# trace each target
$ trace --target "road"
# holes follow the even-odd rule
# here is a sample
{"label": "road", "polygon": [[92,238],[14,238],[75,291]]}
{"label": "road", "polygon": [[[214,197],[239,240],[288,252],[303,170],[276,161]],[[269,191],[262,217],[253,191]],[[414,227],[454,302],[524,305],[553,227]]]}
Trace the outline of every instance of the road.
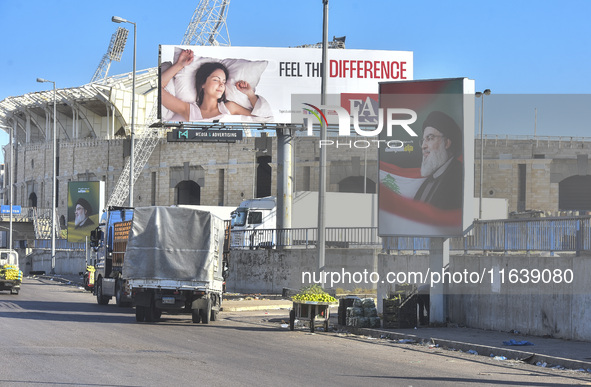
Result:
{"label": "road", "polygon": [[133,309],[98,305],[90,294],[76,287],[39,279],[25,279],[19,296],[0,291],[0,333],[2,340],[0,370],[0,386],[178,386],[182,385],[237,386],[297,386],[308,385],[357,386],[536,386],[591,385],[591,377],[586,373],[546,369],[512,361],[501,362],[485,357],[409,344],[397,344],[384,340],[372,340],[339,332],[310,334],[307,330],[290,331],[281,326],[282,319],[287,321],[288,311],[264,312],[222,312],[219,320],[208,325],[191,323],[190,316],[164,316],[161,322],[136,324]]}

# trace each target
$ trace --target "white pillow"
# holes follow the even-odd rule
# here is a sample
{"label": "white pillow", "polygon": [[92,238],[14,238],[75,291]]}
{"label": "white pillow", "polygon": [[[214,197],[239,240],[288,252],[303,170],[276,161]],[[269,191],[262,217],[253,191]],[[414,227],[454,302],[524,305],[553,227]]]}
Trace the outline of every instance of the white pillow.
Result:
{"label": "white pillow", "polygon": [[[163,105],[160,105],[161,111],[161,119],[164,121],[170,121],[174,115],[174,112],[173,112],[168,109]],[[174,86],[174,82],[169,82],[167,86],[165,88],[170,94],[175,95],[176,93]],[[161,65],[161,71],[163,72],[172,66],[172,62],[163,62]]]}
{"label": "white pillow", "polygon": [[[220,62],[225,65],[228,70],[229,74],[226,85],[226,96],[227,100],[232,101],[248,109],[254,108],[246,95],[238,90],[235,85],[238,80],[247,81],[254,90],[259,82],[262,74],[266,68],[268,63],[267,61],[253,61],[242,59],[222,59],[206,57],[199,57],[195,56],[192,62],[176,74],[173,81],[174,82],[175,96],[185,102],[191,103],[196,101],[195,75],[200,66],[204,63],[211,62]],[[174,61],[176,62],[182,49],[177,47],[174,54]]]}

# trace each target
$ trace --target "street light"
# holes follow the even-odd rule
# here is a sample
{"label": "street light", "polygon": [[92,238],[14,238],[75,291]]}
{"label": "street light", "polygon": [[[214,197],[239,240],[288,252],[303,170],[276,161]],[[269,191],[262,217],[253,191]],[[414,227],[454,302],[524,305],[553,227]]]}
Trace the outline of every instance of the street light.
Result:
{"label": "street light", "polygon": [[53,130],[52,134],[53,142],[53,167],[52,194],[52,202],[51,223],[52,221],[51,230],[51,274],[55,274],[55,228],[56,220],[55,222],[56,202],[56,139],[57,135],[56,126],[56,108],[57,102],[56,85],[54,81],[50,81],[42,78],[37,78],[36,82],[43,83],[53,83],[53,95],[54,99],[53,108]]}
{"label": "street light", "polygon": [[116,23],[128,23],[133,24],[134,29],[133,50],[133,61],[132,84],[132,113],[131,117],[130,146],[129,188],[129,206],[133,208],[133,195],[134,173],[134,147],[135,125],[135,95],[136,73],[136,23],[130,21],[117,16],[113,16],[111,20]]}
{"label": "street light", "polygon": [[484,146],[483,137],[483,127],[484,99],[484,95],[491,95],[491,89],[486,89],[482,92],[476,92],[475,95],[477,98],[481,98],[480,123],[480,168],[479,191],[479,219],[482,219],[482,197],[483,175],[483,150]]}

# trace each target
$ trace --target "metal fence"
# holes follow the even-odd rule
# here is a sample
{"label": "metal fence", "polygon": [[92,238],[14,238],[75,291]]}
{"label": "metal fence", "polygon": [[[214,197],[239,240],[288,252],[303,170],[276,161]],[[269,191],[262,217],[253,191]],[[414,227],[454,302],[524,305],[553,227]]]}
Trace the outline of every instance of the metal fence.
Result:
{"label": "metal fence", "polygon": [[[59,251],[85,251],[87,245],[83,242],[75,243],[66,241],[68,239],[55,239],[55,249]],[[51,249],[51,239],[34,239],[32,248],[36,249],[49,250]]]}
{"label": "metal fence", "polygon": [[[581,217],[524,219],[504,220],[475,221],[464,237],[449,238],[450,250],[474,250],[507,252],[512,251],[574,251],[591,250],[591,215]],[[325,238],[327,248],[381,248],[387,251],[409,251],[430,250],[430,238],[412,237],[379,237],[377,227],[345,227],[341,228],[327,227]],[[315,248],[318,240],[316,228],[299,228],[297,229],[237,230],[232,230],[231,249],[249,249],[282,247]]]}
{"label": "metal fence", "polygon": [[[573,217],[475,221],[464,237],[449,238],[450,250],[515,252],[544,251],[566,251],[577,252],[591,249],[591,216]],[[379,237],[377,227],[326,227],[325,232],[326,248],[380,248],[386,251],[413,251],[430,250],[430,238],[412,237]],[[230,249],[251,249],[283,247],[316,249],[318,238],[318,228],[294,228],[292,229],[279,229],[231,231]],[[56,239],[55,249],[60,250],[85,250],[85,243],[70,243],[63,239]],[[34,249],[51,249],[51,239],[36,239],[33,244]]]}

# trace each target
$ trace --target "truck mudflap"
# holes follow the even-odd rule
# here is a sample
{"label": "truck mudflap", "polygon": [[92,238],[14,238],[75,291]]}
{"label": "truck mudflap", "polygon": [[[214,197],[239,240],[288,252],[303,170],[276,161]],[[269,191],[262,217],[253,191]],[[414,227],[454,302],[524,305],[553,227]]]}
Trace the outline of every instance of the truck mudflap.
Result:
{"label": "truck mudflap", "polygon": [[211,302],[209,297],[203,296],[205,297],[198,298],[192,301],[192,309],[206,309],[210,306],[208,304],[212,303]]}
{"label": "truck mudflap", "polygon": [[114,296],[116,295],[115,291],[116,279],[114,278],[108,278],[104,277],[103,279],[102,277],[102,291],[103,295],[108,296]]}

